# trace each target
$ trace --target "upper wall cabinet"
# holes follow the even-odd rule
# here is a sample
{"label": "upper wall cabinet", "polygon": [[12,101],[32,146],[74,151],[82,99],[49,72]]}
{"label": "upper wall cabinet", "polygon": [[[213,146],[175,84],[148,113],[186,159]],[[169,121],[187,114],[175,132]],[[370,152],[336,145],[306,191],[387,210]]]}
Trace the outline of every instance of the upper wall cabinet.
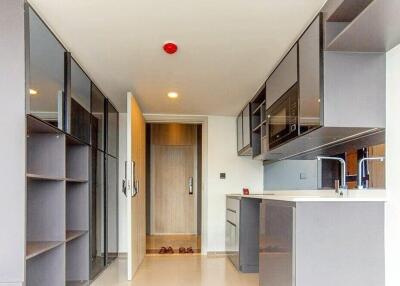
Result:
{"label": "upper wall cabinet", "polygon": [[[385,69],[385,53],[339,52],[324,50],[323,42],[325,30],[324,13],[319,13],[268,78],[265,85],[265,93],[261,95],[258,92],[252,101],[252,153],[254,158],[264,160],[301,159],[313,159],[317,154],[339,153],[337,149],[348,144],[362,148],[368,144],[381,144],[385,126],[385,90],[386,86]],[[379,0],[374,0],[369,7]],[[266,109],[267,116],[264,115]]]}
{"label": "upper wall cabinet", "polygon": [[73,58],[71,61],[71,85],[70,116],[70,133],[76,137],[89,144],[90,142],[90,124],[91,102],[91,82],[87,75],[83,71]]}
{"label": "upper wall cabinet", "polygon": [[66,51],[60,43],[32,9],[30,7],[28,11],[29,17],[29,49],[27,61],[27,80],[29,84],[29,95],[27,95],[27,112],[40,118],[62,129],[63,125],[62,119],[64,84],[64,60]]}
{"label": "upper wall cabinet", "polygon": [[326,14],[327,19],[326,26],[326,49],[330,51],[365,52],[386,52],[398,45],[400,42],[400,19],[398,15],[400,10],[400,0],[345,0],[337,1],[329,0],[323,10]]}
{"label": "upper wall cabinet", "polygon": [[247,104],[237,117],[237,148],[238,154],[244,156],[248,156],[252,154],[251,145],[251,108],[250,104]]}
{"label": "upper wall cabinet", "polygon": [[118,157],[118,112],[110,102],[108,102],[107,113],[107,131],[108,129],[107,136],[107,153],[115,157]]}
{"label": "upper wall cabinet", "polygon": [[321,17],[317,17],[299,40],[298,44],[299,48],[299,124],[300,134],[304,133],[321,126],[321,75],[321,64],[322,52],[321,29],[322,21]]}
{"label": "upper wall cabinet", "polygon": [[104,151],[105,137],[105,109],[106,99],[99,89],[92,83],[92,102],[91,107],[92,111],[91,122],[91,136],[92,146],[101,150]]}
{"label": "upper wall cabinet", "polygon": [[275,102],[297,82],[298,78],[297,58],[298,59],[297,43],[290,51],[267,80],[266,85],[266,107],[267,109]]}

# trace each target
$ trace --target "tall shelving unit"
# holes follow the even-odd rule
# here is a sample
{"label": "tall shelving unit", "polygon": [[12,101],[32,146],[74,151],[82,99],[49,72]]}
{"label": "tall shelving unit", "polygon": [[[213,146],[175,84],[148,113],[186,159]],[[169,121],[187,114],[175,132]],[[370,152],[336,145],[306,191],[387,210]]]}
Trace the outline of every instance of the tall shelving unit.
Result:
{"label": "tall shelving unit", "polygon": [[88,285],[89,279],[89,146],[66,134],[54,127],[28,114],[27,119],[27,173],[26,264],[26,286]]}

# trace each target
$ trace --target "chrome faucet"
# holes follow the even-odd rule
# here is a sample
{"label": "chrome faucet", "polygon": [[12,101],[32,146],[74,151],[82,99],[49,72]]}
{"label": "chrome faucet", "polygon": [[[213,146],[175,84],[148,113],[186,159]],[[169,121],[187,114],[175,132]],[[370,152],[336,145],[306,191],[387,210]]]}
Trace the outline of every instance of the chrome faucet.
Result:
{"label": "chrome faucet", "polygon": [[[332,160],[339,161],[341,164],[341,184],[340,188],[343,189],[347,189],[346,176],[346,162],[343,158],[337,157],[336,157],[318,156],[317,159],[318,161],[325,160]],[[343,193],[341,192],[340,192],[341,194]]]}
{"label": "chrome faucet", "polygon": [[364,158],[359,161],[358,174],[358,189],[360,190],[364,189],[363,185],[362,184],[362,179],[363,165],[365,161],[370,160],[376,160],[382,162],[384,161],[384,157],[366,157],[368,158]]}

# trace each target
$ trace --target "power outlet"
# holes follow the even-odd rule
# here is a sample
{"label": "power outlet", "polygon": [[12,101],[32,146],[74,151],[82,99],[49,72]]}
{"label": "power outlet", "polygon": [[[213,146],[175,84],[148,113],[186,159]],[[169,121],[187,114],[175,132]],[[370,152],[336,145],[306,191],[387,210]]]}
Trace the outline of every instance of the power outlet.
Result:
{"label": "power outlet", "polygon": [[305,173],[300,173],[300,180],[306,180],[307,178],[307,174]]}

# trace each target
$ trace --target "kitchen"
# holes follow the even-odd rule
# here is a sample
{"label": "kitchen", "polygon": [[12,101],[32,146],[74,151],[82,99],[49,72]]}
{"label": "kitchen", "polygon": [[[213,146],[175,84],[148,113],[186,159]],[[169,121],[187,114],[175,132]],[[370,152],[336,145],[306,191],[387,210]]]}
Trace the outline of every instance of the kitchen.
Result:
{"label": "kitchen", "polygon": [[[260,285],[385,285],[385,204],[386,200],[385,181],[385,127],[386,53],[372,44],[360,47],[358,42],[351,42],[349,38],[364,35],[362,29],[369,29],[359,23],[380,4],[360,1],[353,6],[345,1],[337,6],[328,1],[319,14],[307,28],[254,96],[237,117],[238,155],[264,161],[264,193],[248,194],[248,189],[243,189],[243,194],[227,194],[226,199],[226,248],[228,256],[237,269],[245,273],[259,273]],[[365,32],[369,39],[374,36]]]}

